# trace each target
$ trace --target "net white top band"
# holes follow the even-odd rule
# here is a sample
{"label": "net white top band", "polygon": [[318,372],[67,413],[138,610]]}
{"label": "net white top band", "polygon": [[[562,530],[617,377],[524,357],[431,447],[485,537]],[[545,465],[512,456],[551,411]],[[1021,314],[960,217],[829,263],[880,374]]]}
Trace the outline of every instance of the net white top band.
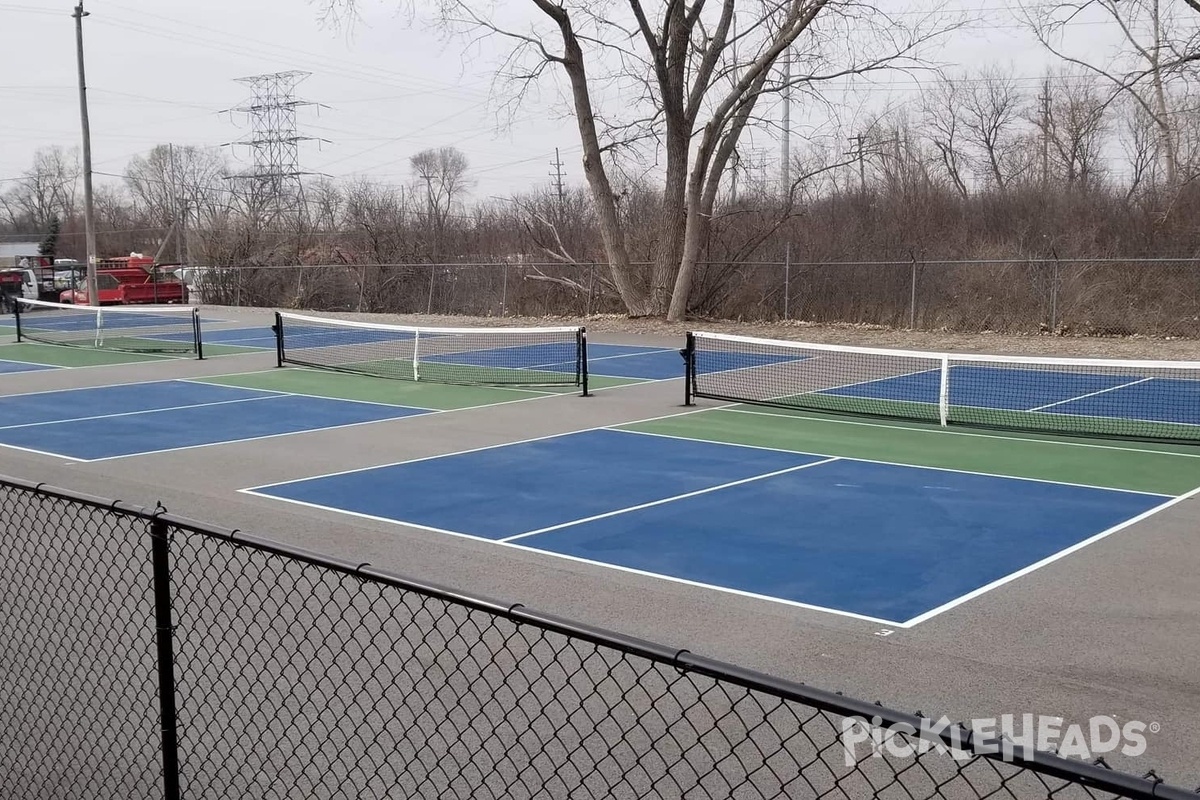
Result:
{"label": "net white top band", "polygon": [[22,306],[67,311],[74,311],[82,313],[105,311],[118,311],[128,313],[136,313],[189,315],[198,313],[199,308],[194,306],[176,305],[159,306],[123,305],[96,306],[80,304],[64,304],[32,299],[18,298],[18,303]]}
{"label": "net white top band", "polygon": [[1127,369],[1155,369],[1200,370],[1200,361],[1163,361],[994,355],[933,352],[801,342],[750,337],[740,335],[692,331],[694,338],[786,349],[880,356],[945,361],[954,363],[1005,364],[1023,364],[1037,366],[1057,366],[1096,367]]}
{"label": "net white top band", "polygon": [[290,321],[369,330],[403,332],[409,333],[458,335],[463,334],[526,334],[530,335],[543,334],[577,334],[584,329],[580,326],[532,328],[528,327],[495,327],[491,328],[479,327],[453,328],[446,327],[412,326],[367,322],[310,316],[284,312],[280,312],[281,319]]}

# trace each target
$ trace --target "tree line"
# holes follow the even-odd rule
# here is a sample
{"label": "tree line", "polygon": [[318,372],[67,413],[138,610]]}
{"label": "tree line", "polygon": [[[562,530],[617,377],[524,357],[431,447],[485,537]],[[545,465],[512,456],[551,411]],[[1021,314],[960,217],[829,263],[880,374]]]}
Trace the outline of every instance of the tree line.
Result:
{"label": "tree line", "polygon": [[[742,282],[749,262],[792,260],[806,262],[1197,255],[1200,159],[1200,109],[1194,92],[1200,14],[1190,1],[1110,0],[1028,6],[1024,20],[1059,65],[1036,80],[994,66],[973,70],[931,70],[904,102],[817,135],[794,136],[788,163],[762,169],[743,156],[745,130],[762,124],[771,98],[833,107],[821,88],[830,78],[917,66],[927,43],[955,33],[962,21],[940,12],[901,18],[859,3],[801,1],[761,4],[737,17],[735,0],[629,4],[627,20],[608,18],[591,2],[530,1],[547,26],[535,36],[508,32],[469,3],[443,2],[444,24],[514,42],[508,70],[525,86],[552,68],[565,72],[580,129],[585,184],[559,192],[539,186],[501,200],[472,197],[471,164],[452,146],[412,155],[409,182],[320,179],[284,191],[278,184],[242,179],[218,150],[160,145],[97,186],[96,215],[100,247],[107,253],[138,251],[205,265],[341,264],[381,269],[360,273],[358,306],[384,312],[407,281],[402,265],[506,261],[527,264],[604,264],[591,291],[630,315],[754,315],[744,296],[733,304],[727,287]],[[29,170],[0,194],[0,234],[41,239],[58,219],[60,250],[82,256],[77,160],[69,150],[39,150]],[[1120,46],[1100,59],[1071,51],[1063,31],[1082,9],[1120,33]],[[626,120],[604,114],[592,87],[602,78],[632,87]],[[530,267],[522,279],[581,293],[568,271]],[[592,51],[615,31],[630,59],[604,59]],[[648,152],[663,157],[660,174],[628,168]],[[291,303],[318,302],[310,292]]]}

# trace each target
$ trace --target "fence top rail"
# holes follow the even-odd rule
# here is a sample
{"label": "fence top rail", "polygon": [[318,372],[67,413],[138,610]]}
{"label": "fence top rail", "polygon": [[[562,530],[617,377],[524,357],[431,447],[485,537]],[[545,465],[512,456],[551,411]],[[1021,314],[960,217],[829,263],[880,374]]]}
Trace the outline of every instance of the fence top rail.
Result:
{"label": "fence top rail", "polygon": [[1165,783],[1152,772],[1143,777],[1111,769],[1101,761],[1091,764],[997,738],[981,739],[961,724],[939,725],[932,718],[904,712],[741,667],[679,649],[531,609],[519,603],[506,603],[415,580],[386,570],[334,558],[236,530],[221,529],[167,512],[161,504],[154,510],[21,479],[0,475],[0,490],[16,490],[86,506],[165,525],[170,528],[294,560],[371,583],[379,584],[464,606],[659,663],[845,717],[876,719],[890,727],[907,725],[918,738],[994,760],[1001,760],[1034,772],[1066,780],[1097,790],[1133,798],[1165,798],[1169,800],[1197,800],[1199,793]]}
{"label": "fence top rail", "polygon": [[[941,258],[937,259],[905,258],[874,260],[756,260],[734,261],[707,259],[697,262],[699,266],[719,265],[753,267],[835,267],[876,266],[899,267],[928,266],[1069,265],[1099,265],[1200,264],[1200,256],[1188,257],[1160,257],[1136,256],[1095,257],[1073,256],[1060,258],[1044,257],[975,259],[971,258]],[[256,265],[244,264],[206,265],[189,268],[202,272],[258,270],[329,269],[337,268],[347,270],[371,267],[396,267],[445,269],[490,267],[494,268],[519,267],[546,269],[590,269],[608,266],[604,261],[559,262],[526,262],[497,260],[472,262],[398,262],[374,263],[272,264]],[[631,266],[649,266],[654,262],[634,261]]]}

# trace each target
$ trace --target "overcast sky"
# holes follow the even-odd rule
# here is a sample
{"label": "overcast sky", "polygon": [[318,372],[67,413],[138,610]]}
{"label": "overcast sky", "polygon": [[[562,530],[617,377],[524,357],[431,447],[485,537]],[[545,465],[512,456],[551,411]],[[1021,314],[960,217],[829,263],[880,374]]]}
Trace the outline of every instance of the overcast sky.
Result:
{"label": "overcast sky", "polygon": [[[559,146],[568,183],[582,182],[574,123],[555,111],[553,89],[523,106],[511,125],[501,128],[491,90],[495,55],[484,46],[465,59],[459,43],[445,43],[426,26],[398,14],[396,0],[362,0],[363,19],[350,34],[318,25],[319,0],[86,0],[85,38],[94,166],[98,173],[121,173],[130,157],[161,143],[213,146],[237,140],[249,132],[244,115],[221,113],[246,101],[248,92],[236,78],[285,70],[304,70],[313,74],[300,85],[297,96],[329,107],[300,111],[301,133],[330,140],[303,146],[301,168],[338,177],[362,175],[399,182],[409,178],[408,157],[423,148],[447,145],[459,147],[469,157],[477,197],[504,195],[547,184],[555,147]],[[74,25],[70,15],[75,0],[0,0],[0,181],[27,170],[36,148],[54,144],[75,147],[79,141]],[[973,67],[992,62],[1009,65],[1032,82],[1045,70],[1046,57],[1005,11],[1006,0],[951,0],[958,9],[976,9],[987,21],[957,35],[936,55],[943,61]],[[894,86],[876,86],[863,97],[876,105],[902,95],[912,80],[901,75]],[[776,146],[770,135],[761,132],[752,144],[765,152]],[[244,164],[250,161],[246,148],[226,148]],[[793,113],[798,126],[805,124],[803,110]]]}

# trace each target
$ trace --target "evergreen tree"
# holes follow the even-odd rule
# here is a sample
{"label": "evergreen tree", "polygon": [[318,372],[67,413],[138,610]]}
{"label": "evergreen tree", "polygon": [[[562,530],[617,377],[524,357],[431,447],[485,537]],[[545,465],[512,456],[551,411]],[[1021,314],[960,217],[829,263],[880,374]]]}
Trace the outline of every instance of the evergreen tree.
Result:
{"label": "evergreen tree", "polygon": [[56,257],[58,240],[61,229],[61,220],[55,215],[51,220],[49,226],[49,231],[39,246],[39,255],[52,257]]}

